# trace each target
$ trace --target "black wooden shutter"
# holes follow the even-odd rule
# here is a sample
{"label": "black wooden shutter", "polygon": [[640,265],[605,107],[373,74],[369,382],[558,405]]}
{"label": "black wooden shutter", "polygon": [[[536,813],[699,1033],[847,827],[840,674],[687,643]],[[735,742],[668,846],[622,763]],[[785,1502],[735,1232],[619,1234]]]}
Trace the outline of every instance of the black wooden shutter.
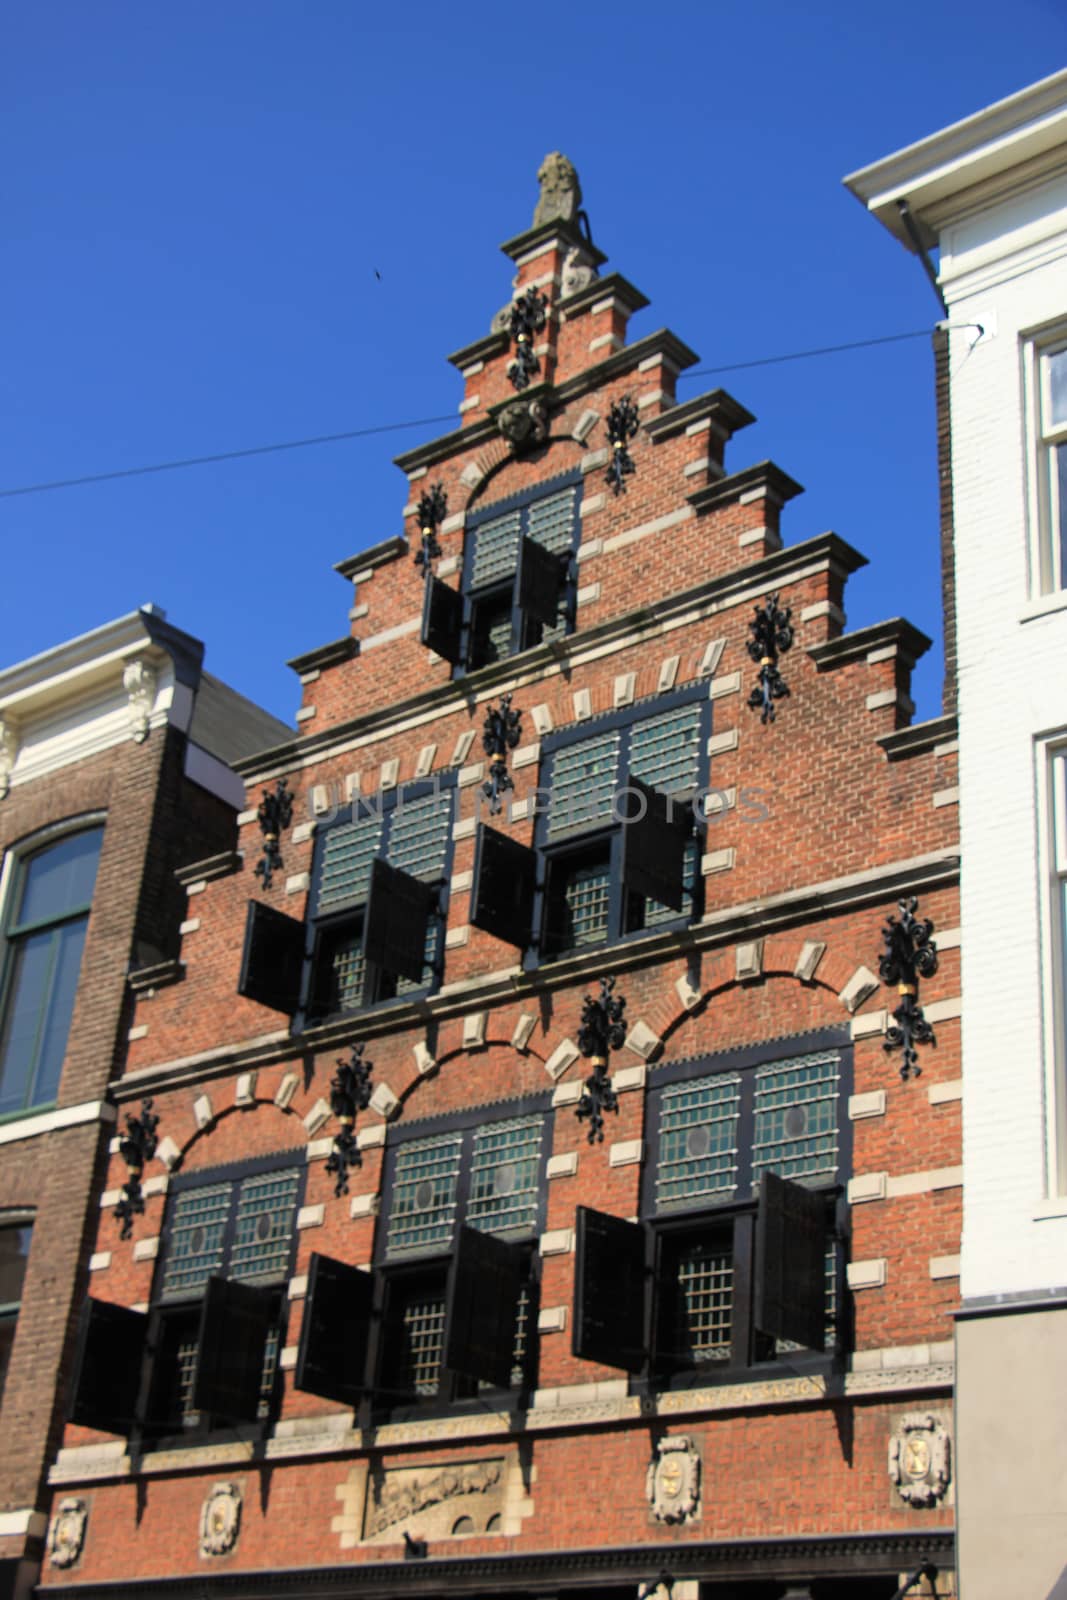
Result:
{"label": "black wooden shutter", "polygon": [[103,1431],[128,1435],[134,1423],[148,1320],[145,1314],[122,1306],[89,1298],[81,1310],[74,1367],[70,1421]]}
{"label": "black wooden shutter", "polygon": [[524,950],[531,942],[533,905],[536,877],[537,856],[535,851],[497,830],[481,826],[477,837],[469,913],[469,921],[500,939]]}
{"label": "black wooden shutter", "polygon": [[557,622],[563,575],[560,557],[549,551],[535,540],[525,537],[520,545],[516,590],[517,604],[524,614],[551,627]]}
{"label": "black wooden shutter", "polygon": [[577,1239],[572,1350],[576,1356],[634,1373],[641,1371],[645,1362],[644,1334],[645,1316],[645,1233],[640,1225],[581,1206],[576,1211]]}
{"label": "black wooden shutter", "polygon": [[365,917],[363,946],[366,960],[384,971],[417,983],[422,980],[426,959],[426,942],[429,919],[436,897],[434,889],[378,857],[372,863],[371,881]]}
{"label": "black wooden shutter", "polygon": [[426,580],[422,620],[421,639],[423,644],[452,664],[457,664],[461,658],[460,650],[463,606],[462,595],[432,575]]}
{"label": "black wooden shutter", "polygon": [[374,1284],[373,1275],[316,1252],[311,1255],[295,1373],[295,1387],[354,1407],[365,1392],[365,1372]]}
{"label": "black wooden shutter", "polygon": [[688,830],[683,805],[676,805],[677,819],[671,821],[669,803],[666,796],[630,774],[624,796],[622,834],[622,878],[626,889],[681,911],[683,902],[685,858]]}
{"label": "black wooden shutter", "polygon": [[305,927],[303,923],[259,901],[249,900],[244,943],[237,993],[291,1016],[299,1006],[305,942]]}
{"label": "black wooden shutter", "polygon": [[213,1276],[208,1279],[201,1318],[193,1396],[194,1408],[230,1421],[256,1421],[260,1398],[267,1338],[276,1321],[277,1292]]}
{"label": "black wooden shutter", "polygon": [[453,1256],[447,1290],[443,1366],[461,1375],[505,1388],[511,1385],[517,1315],[522,1279],[522,1257],[518,1246],[462,1225]]}
{"label": "black wooden shutter", "polygon": [[822,1350],[825,1342],[825,1269],[826,1227],[825,1200],[820,1194],[766,1171],[761,1176],[756,1238],[754,1320],[757,1330],[775,1338],[792,1341],[814,1350]]}

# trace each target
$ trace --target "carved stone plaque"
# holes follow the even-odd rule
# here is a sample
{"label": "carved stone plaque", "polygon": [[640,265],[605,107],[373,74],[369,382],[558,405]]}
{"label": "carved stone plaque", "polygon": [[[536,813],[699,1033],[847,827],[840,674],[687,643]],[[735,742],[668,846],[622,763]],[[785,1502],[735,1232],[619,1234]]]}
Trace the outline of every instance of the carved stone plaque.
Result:
{"label": "carved stone plaque", "polygon": [[888,1469],[891,1482],[902,1501],[911,1507],[926,1508],[935,1506],[944,1500],[951,1481],[951,1448],[949,1434],[941,1418],[932,1413],[916,1411],[903,1414],[889,1440],[888,1451]]}
{"label": "carved stone plaque", "polygon": [[207,1557],[226,1555],[236,1544],[240,1528],[242,1497],[240,1485],[230,1482],[215,1484],[203,1503],[201,1510],[199,1540],[200,1553]]}
{"label": "carved stone plaque", "polygon": [[49,1559],[52,1565],[61,1568],[69,1568],[78,1560],[84,1545],[88,1514],[88,1504],[81,1498],[69,1497],[61,1500],[53,1516],[49,1530],[47,1544]]}
{"label": "carved stone plaque", "polygon": [[363,1533],[364,1542],[400,1542],[406,1530],[417,1538],[436,1540],[457,1534],[500,1531],[500,1520],[505,1504],[505,1463],[501,1458],[441,1465],[390,1469],[377,1479],[372,1475],[368,1480]]}
{"label": "carved stone plaque", "polygon": [[683,1523],[693,1519],[699,1512],[701,1464],[699,1455],[690,1436],[678,1435],[659,1440],[646,1476],[646,1493],[655,1519],[666,1523]]}

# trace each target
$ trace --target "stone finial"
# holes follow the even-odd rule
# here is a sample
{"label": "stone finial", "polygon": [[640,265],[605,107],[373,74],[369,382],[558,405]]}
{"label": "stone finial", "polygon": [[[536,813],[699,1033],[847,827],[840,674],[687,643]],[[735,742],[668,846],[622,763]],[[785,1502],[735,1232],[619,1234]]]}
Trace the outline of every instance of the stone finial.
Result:
{"label": "stone finial", "polygon": [[552,152],[546,156],[538,172],[541,194],[535,210],[532,226],[536,228],[551,222],[576,222],[582,197],[578,174],[569,159],[560,152]]}

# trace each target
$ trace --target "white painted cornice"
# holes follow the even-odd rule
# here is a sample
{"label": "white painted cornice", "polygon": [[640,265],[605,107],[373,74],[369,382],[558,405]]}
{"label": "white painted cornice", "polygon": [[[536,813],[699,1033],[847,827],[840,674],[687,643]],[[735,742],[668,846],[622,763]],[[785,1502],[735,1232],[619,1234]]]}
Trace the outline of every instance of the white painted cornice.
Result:
{"label": "white painted cornice", "polygon": [[845,185],[909,250],[914,248],[902,222],[897,202],[906,200],[928,248],[934,247],[945,224],[979,205],[989,203],[1008,186],[1014,188],[1067,166],[1067,73],[1066,69],[845,177]]}

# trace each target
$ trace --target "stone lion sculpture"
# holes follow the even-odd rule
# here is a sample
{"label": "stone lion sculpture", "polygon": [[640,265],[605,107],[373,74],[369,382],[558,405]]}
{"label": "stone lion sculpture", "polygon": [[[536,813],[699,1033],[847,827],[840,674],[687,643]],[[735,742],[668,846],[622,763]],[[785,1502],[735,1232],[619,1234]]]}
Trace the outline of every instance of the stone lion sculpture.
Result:
{"label": "stone lion sculpture", "polygon": [[552,152],[546,156],[538,172],[541,194],[534,213],[533,226],[537,227],[555,221],[573,222],[577,220],[582,196],[577,172],[570,160],[560,152]]}

